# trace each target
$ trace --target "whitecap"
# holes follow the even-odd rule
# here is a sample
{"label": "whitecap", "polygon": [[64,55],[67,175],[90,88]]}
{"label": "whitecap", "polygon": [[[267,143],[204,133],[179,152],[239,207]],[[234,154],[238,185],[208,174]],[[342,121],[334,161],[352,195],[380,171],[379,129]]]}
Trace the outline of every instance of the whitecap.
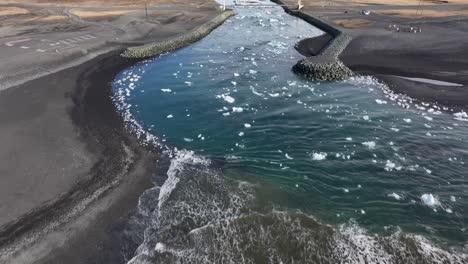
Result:
{"label": "whitecap", "polygon": [[392,197],[397,200],[400,200],[401,198],[401,196],[393,192],[393,193],[387,195],[388,197]]}
{"label": "whitecap", "polygon": [[221,95],[221,96],[224,100],[225,101],[229,103],[234,103],[235,101],[236,100],[232,97],[228,95]]}
{"label": "whitecap", "polygon": [[243,112],[244,109],[241,107],[232,107],[232,112],[240,113]]}
{"label": "whitecap", "polygon": [[312,155],[312,159],[318,161],[326,159],[327,155],[327,153],[313,153]]}
{"label": "whitecap", "polygon": [[436,197],[432,194],[428,193],[430,194],[423,194],[421,197],[421,199],[422,203],[430,207],[435,207],[440,205],[440,202],[437,197]]}
{"label": "whitecap", "polygon": [[396,166],[396,164],[389,160],[386,161],[385,170],[388,171],[392,171]]}
{"label": "whitecap", "polygon": [[368,141],[366,142],[362,142],[362,145],[366,146],[370,149],[375,149],[376,145],[377,144],[373,141]]}

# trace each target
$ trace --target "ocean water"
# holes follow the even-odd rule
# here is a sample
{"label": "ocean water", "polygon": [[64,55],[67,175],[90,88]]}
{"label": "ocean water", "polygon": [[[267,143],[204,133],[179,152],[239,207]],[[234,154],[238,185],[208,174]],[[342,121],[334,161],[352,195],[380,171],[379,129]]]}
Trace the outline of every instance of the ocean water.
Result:
{"label": "ocean water", "polygon": [[131,254],[128,263],[468,263],[467,247],[468,201],[467,181],[468,169],[468,117],[466,113],[415,100],[402,95],[393,94],[385,85],[368,76],[357,76],[341,82],[317,82],[305,80],[293,74],[290,69],[302,56],[295,51],[294,45],[301,39],[322,34],[319,30],[283,12],[280,7],[266,9],[252,8],[239,8],[236,15],[204,39],[186,48],[141,62],[119,73],[114,80],[114,102],[132,131],[145,142],[159,147],[164,153],[162,159],[169,165],[154,169],[167,175],[167,180],[142,194],[138,208],[144,235],[137,250]]}

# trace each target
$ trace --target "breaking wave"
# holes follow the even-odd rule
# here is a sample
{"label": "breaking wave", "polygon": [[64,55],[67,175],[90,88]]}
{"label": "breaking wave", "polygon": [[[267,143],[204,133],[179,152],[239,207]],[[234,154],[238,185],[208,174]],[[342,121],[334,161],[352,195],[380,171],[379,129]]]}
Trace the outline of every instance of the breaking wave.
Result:
{"label": "breaking wave", "polygon": [[396,229],[386,235],[371,234],[353,221],[336,226],[324,224],[313,217],[299,211],[282,211],[274,209],[263,213],[256,210],[256,190],[259,186],[225,177],[220,168],[212,168],[210,160],[196,155],[192,151],[181,150],[176,153],[167,172],[167,179],[161,187],[156,187],[145,192],[140,198],[138,212],[145,224],[144,239],[128,264],[163,263],[468,263],[468,255],[457,249],[437,247],[422,236],[404,233]]}

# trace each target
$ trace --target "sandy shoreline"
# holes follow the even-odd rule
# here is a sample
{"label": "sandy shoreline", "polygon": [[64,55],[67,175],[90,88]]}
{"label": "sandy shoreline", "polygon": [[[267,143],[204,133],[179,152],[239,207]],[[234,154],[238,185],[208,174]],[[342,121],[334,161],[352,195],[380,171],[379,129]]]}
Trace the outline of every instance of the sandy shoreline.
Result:
{"label": "sandy shoreline", "polygon": [[[92,167],[91,175],[77,184],[65,194],[24,216],[2,229],[1,246],[3,250],[15,245],[20,245],[29,238],[33,244],[27,251],[15,256],[11,261],[18,263],[33,261],[37,264],[41,258],[45,257],[44,263],[57,262],[62,258],[71,263],[83,263],[83,258],[90,258],[94,255],[103,258],[95,244],[111,247],[116,241],[108,237],[109,231],[131,210],[135,208],[139,195],[151,186],[148,176],[155,167],[158,155],[142,148],[134,138],[126,130],[122,120],[111,99],[111,81],[117,72],[135,63],[135,60],[121,58],[118,52],[112,52],[80,65],[30,82],[21,87],[14,88],[12,93],[25,89],[41,87],[48,83],[74,86],[72,95],[74,106],[70,113],[74,123],[80,131],[80,138],[86,144],[86,148],[97,157],[98,162]],[[86,215],[82,215],[75,207],[88,207]],[[119,256],[119,252],[113,249],[113,253],[106,256],[114,259]],[[64,227],[54,228],[54,224],[67,223]],[[67,226],[71,223],[76,229]],[[38,244],[34,241],[40,237]],[[54,249],[62,253],[54,253]],[[41,234],[35,231],[41,229]]]}
{"label": "sandy shoreline", "polygon": [[[130,213],[135,210],[140,194],[152,187],[151,178],[156,169],[159,157],[158,152],[141,146],[133,135],[126,129],[122,119],[111,99],[112,92],[111,81],[119,71],[134,64],[140,60],[123,58],[119,54],[130,45],[159,41],[188,32],[217,15],[219,11],[212,8],[196,9],[195,18],[178,14],[163,28],[154,32],[144,41],[124,43],[112,43],[89,51],[86,60],[64,57],[56,63],[57,71],[47,71],[40,77],[0,92],[0,120],[3,124],[0,130],[3,147],[0,155],[3,159],[0,165],[3,174],[0,225],[0,263],[120,263],[124,261],[122,235]],[[192,20],[189,26],[184,19]]]}
{"label": "sandy shoreline", "polygon": [[[41,239],[27,250],[8,259],[12,263],[117,263],[123,260],[120,232],[128,219],[129,213],[135,209],[138,198],[143,191],[151,187],[150,176],[157,165],[158,154],[140,146],[136,140],[125,128],[121,118],[111,100],[111,82],[116,73],[138,61],[119,57],[121,46],[116,46],[114,50],[98,56],[90,60],[28,82],[0,93],[0,104],[3,108],[0,112],[0,120],[5,124],[11,124],[12,130],[0,131],[1,136],[6,139],[21,129],[31,131],[33,139],[43,139],[49,125],[59,133],[72,133],[75,141],[67,143],[72,151],[70,157],[50,164],[54,166],[79,161],[75,166],[82,169],[79,176],[66,181],[52,192],[72,186],[69,191],[50,202],[32,211],[6,226],[0,225],[0,251],[11,249],[11,245],[17,245],[18,239],[30,238],[33,243],[39,234]],[[427,73],[424,69],[415,67],[401,67],[400,71],[382,68],[378,65],[393,55],[392,51],[382,54],[382,58],[376,59],[372,53],[362,54],[362,46],[372,37],[366,36],[356,40],[345,52],[341,59],[353,70],[367,74],[374,74],[380,79],[388,83],[395,91],[417,98],[468,109],[468,94],[465,89],[453,89],[450,93],[430,85],[417,84],[390,76],[409,73],[428,78],[437,78],[467,84],[466,76],[454,77]],[[300,46],[304,53],[315,54],[329,39],[323,36],[318,42],[304,40]],[[51,143],[27,141],[19,152],[35,148],[49,147]],[[58,115],[47,111],[47,118],[43,119],[36,117],[52,107],[56,104],[63,104]],[[69,216],[63,213],[72,211],[77,206],[89,206],[85,215],[75,216],[72,212]],[[57,228],[53,227],[44,234],[35,233],[35,230],[47,230],[55,221],[68,223]],[[66,119],[63,130],[51,124],[55,118]],[[2,167],[9,168],[18,165],[20,161],[13,163],[8,159],[3,162]],[[445,61],[441,68],[457,70],[457,66]],[[33,105],[21,112],[25,101]],[[17,188],[21,188],[21,183],[27,179],[22,178],[17,180]],[[460,57],[461,52],[453,52],[452,58]],[[41,126],[25,125],[32,120]],[[8,140],[14,143],[23,139],[18,137]],[[416,55],[412,59],[420,59],[427,55]],[[53,147],[43,152],[50,153],[56,151]],[[64,140],[60,139],[53,144],[63,144]],[[46,100],[45,106],[35,101]],[[0,262],[6,261],[6,255],[2,255]],[[48,97],[54,97],[55,101],[46,101]],[[5,141],[6,147],[16,148]],[[32,161],[39,153],[32,153]],[[4,219],[14,219],[16,215]],[[94,196],[94,200],[85,199]],[[80,204],[87,200],[89,204]],[[355,63],[362,60],[363,64]],[[402,63],[397,60],[394,64]],[[421,65],[427,64],[423,60]],[[464,66],[463,61],[459,66]]]}
{"label": "sandy shoreline", "polygon": [[[413,15],[418,6],[407,6],[385,0],[373,0],[369,2],[383,2],[379,5],[350,3],[338,3],[331,5],[314,5],[313,1],[304,0],[305,7],[301,12],[317,17],[326,22],[333,25],[354,38],[339,57],[345,65],[358,74],[371,75],[384,82],[395,92],[408,95],[412,98],[434,103],[457,109],[468,109],[468,56],[466,50],[468,46],[468,35],[466,29],[468,21],[468,17],[457,13],[447,12],[447,10],[465,10],[468,6],[465,1],[461,4],[428,3],[424,5],[425,15]],[[459,84],[459,87],[454,87],[416,82],[400,78],[397,76],[423,78]],[[411,11],[411,16],[380,12],[394,7]],[[406,32],[412,27],[422,30],[418,33]],[[371,10],[370,15],[365,16],[361,13],[363,9]],[[401,29],[400,31],[392,30],[388,26],[393,26]],[[288,0],[284,2],[293,3]]]}

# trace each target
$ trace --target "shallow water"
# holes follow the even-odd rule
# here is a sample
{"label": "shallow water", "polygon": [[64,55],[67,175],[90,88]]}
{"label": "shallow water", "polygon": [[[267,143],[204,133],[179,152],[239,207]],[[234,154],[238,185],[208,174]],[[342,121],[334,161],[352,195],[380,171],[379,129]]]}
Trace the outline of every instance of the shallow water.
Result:
{"label": "shallow water", "polygon": [[171,160],[165,184],[146,192],[141,198],[139,208],[145,219],[145,239],[130,263],[161,262],[234,263],[286,263],[331,262],[409,263],[421,259],[426,263],[446,261],[463,263],[467,258],[462,247],[467,243],[468,203],[467,198],[468,116],[392,93],[386,86],[369,77],[355,77],[342,82],[310,82],[295,76],[289,69],[302,56],[293,49],[299,39],[320,35],[320,31],[302,21],[287,15],[279,8],[262,9],[244,8],[236,10],[238,14],[200,42],[175,52],[142,62],[121,72],[114,81],[115,102],[131,129],[147,141],[160,146]]}

